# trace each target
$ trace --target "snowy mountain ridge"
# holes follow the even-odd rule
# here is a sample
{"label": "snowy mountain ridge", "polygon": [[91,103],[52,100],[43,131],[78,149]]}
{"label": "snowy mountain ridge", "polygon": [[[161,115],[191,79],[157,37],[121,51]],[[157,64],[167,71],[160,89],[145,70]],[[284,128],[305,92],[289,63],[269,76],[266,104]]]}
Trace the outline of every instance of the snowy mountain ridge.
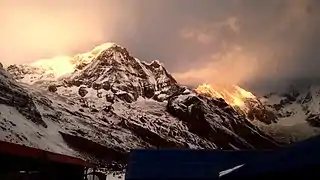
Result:
{"label": "snowy mountain ridge", "polygon": [[[135,100],[140,96],[150,98],[152,97],[163,100],[176,90],[178,85],[174,78],[169,74],[160,62],[156,60],[149,63],[143,62],[131,56],[126,49],[118,45],[111,43],[106,43],[87,53],[76,55],[74,60],[73,58],[74,69],[72,73],[67,72],[58,78],[54,76],[54,73],[40,65],[36,67],[25,65],[12,65],[7,68],[7,71],[18,81],[30,84],[37,83],[46,86],[53,85],[60,92],[70,91],[75,87],[87,88],[90,91],[99,91],[108,92],[111,96],[116,95],[120,98],[128,102],[131,102]],[[56,83],[48,83],[53,81]]]}
{"label": "snowy mountain ridge", "polygon": [[[302,117],[300,117],[306,120],[307,120],[311,118],[311,116],[316,116],[320,111],[320,86],[318,85],[310,85],[306,87],[299,87],[299,88],[292,86],[286,91],[285,92],[276,94],[276,93],[271,94],[264,99],[263,100],[267,105],[271,105],[280,112],[279,115],[281,117],[289,117],[295,115],[303,116]],[[303,114],[298,114],[298,113],[302,113]]]}
{"label": "snowy mountain ridge", "polygon": [[57,80],[61,76],[67,75],[75,71],[76,68],[80,66],[85,64],[89,64],[93,59],[100,55],[100,53],[109,48],[119,46],[115,43],[106,43],[101,45],[97,46],[90,51],[72,56],[59,56],[49,59],[42,59],[31,63],[19,65],[11,65],[6,69],[11,73],[13,73],[15,78],[20,81],[24,83],[31,84],[36,81],[43,80]]}
{"label": "snowy mountain ridge", "polygon": [[299,141],[320,134],[319,124],[320,100],[319,98],[320,94],[320,87],[315,81],[309,82],[305,81],[302,83],[295,83],[285,88],[258,98],[259,103],[251,103],[251,111],[248,115],[250,120],[255,118],[250,118],[253,114],[261,120],[252,122],[257,125],[270,135],[278,140],[288,143]]}
{"label": "snowy mountain ridge", "polygon": [[[114,168],[121,169],[126,162],[127,154],[132,148],[160,148],[164,147],[179,148],[212,149],[239,149],[272,148],[278,147],[271,137],[267,135],[254,125],[244,116],[236,111],[222,99],[210,98],[197,94],[185,87],[178,84],[158,60],[147,63],[139,60],[130,55],[126,49],[118,45],[113,45],[100,51],[90,61],[79,61],[73,72],[55,79],[47,79],[38,74],[44,73],[27,66],[12,65],[7,68],[7,73],[1,68],[0,79],[0,85],[3,90],[0,94],[1,106],[1,113],[0,136],[3,140],[27,145],[56,152],[80,157],[86,159],[108,164]],[[35,76],[32,81],[26,81],[26,77]],[[117,166],[109,162],[116,162]],[[19,83],[15,81],[26,82]]]}

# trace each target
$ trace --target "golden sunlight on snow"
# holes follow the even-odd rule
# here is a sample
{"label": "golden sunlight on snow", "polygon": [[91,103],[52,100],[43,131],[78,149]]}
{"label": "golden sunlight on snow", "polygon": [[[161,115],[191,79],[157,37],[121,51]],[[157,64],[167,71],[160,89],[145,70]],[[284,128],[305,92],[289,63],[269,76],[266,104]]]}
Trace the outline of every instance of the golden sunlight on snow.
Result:
{"label": "golden sunlight on snow", "polygon": [[115,45],[115,43],[106,43],[95,47],[90,51],[82,54],[78,54],[72,57],[68,56],[59,56],[49,59],[42,59],[32,63],[28,65],[30,65],[34,67],[39,67],[49,71],[54,74],[56,78],[58,78],[66,74],[73,73],[77,65],[81,63],[90,63],[95,57],[99,56],[102,51],[111,47]]}
{"label": "golden sunlight on snow", "polygon": [[42,68],[46,70],[52,71],[56,77],[59,77],[65,74],[70,73],[74,71],[74,65],[71,63],[72,59],[71,57],[65,56],[60,56],[50,59],[45,59],[39,60],[35,62],[30,64],[31,66],[38,67]]}
{"label": "golden sunlight on snow", "polygon": [[225,99],[226,102],[232,106],[237,106],[241,108],[241,107],[245,106],[245,105],[244,101],[249,98],[256,98],[252,93],[245,90],[240,87],[235,85],[231,86],[222,85],[218,85],[202,84],[203,85],[199,85],[195,90],[197,93],[202,94],[206,96],[212,97],[221,98]]}

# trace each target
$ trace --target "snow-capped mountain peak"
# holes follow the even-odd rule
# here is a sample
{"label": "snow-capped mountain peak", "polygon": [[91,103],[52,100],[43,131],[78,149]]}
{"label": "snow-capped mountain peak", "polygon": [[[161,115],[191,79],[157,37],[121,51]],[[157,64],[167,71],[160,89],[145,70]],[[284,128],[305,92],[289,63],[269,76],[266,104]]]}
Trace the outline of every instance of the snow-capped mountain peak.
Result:
{"label": "snow-capped mountain peak", "polygon": [[112,46],[104,50],[98,55],[88,64],[78,66],[74,73],[73,73],[63,81],[69,86],[83,86],[97,90],[111,91],[116,94],[121,93],[122,99],[128,102],[136,101],[139,96],[150,98],[160,95],[163,97],[168,97],[176,90],[178,86],[175,80],[157,60],[150,63],[144,62],[130,55],[126,49],[120,46]]}
{"label": "snow-capped mountain peak", "polygon": [[[16,74],[21,76],[16,78],[20,81],[29,84],[31,84],[39,80],[56,80],[66,75],[73,73],[77,68],[77,67],[85,65],[90,63],[94,59],[99,56],[102,52],[110,48],[121,47],[121,46],[115,43],[104,43],[104,44],[97,46],[88,52],[77,54],[73,56],[58,56],[51,58],[45,59],[41,59],[34,62],[28,64],[18,65],[11,65],[6,69],[12,74]],[[24,77],[20,75],[28,75]],[[14,72],[18,70],[20,72]]]}
{"label": "snow-capped mountain peak", "polygon": [[72,64],[75,64],[73,65],[77,66],[83,63],[87,64],[91,62],[91,61],[97,57],[104,51],[110,48],[118,47],[122,47],[121,46],[115,43],[114,43],[108,42],[110,43],[105,43],[95,47],[90,51],[85,53],[81,53],[74,56],[73,55]]}
{"label": "snow-capped mountain peak", "polygon": [[139,96],[156,99],[162,101],[171,95],[178,87],[178,85],[174,78],[167,72],[162,63],[157,60],[148,63],[135,58],[128,52],[126,48],[114,43],[105,43],[86,53],[78,54],[73,57],[58,57],[48,60],[41,60],[29,65],[12,65],[7,68],[8,72],[13,75],[16,80],[29,84],[40,84],[47,87],[54,85],[59,93],[69,92],[72,88],[80,89],[90,91],[100,91],[104,94],[107,92],[113,96],[115,95],[128,102],[136,101]]}

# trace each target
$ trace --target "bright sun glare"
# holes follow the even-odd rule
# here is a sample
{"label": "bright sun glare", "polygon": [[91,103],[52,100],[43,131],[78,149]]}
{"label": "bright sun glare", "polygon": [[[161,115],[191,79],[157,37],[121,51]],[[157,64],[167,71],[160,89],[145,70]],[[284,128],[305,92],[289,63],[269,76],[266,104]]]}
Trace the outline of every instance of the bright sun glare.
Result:
{"label": "bright sun glare", "polygon": [[74,72],[75,69],[78,64],[83,63],[88,63],[92,61],[95,57],[99,56],[101,52],[105,49],[107,49],[117,44],[113,43],[106,43],[101,45],[97,46],[90,51],[85,53],[79,54],[76,55],[72,57],[68,56],[59,56],[49,59],[42,59],[32,63],[28,65],[30,65],[34,67],[39,67],[44,69],[54,74],[56,78],[58,78],[64,75]]}

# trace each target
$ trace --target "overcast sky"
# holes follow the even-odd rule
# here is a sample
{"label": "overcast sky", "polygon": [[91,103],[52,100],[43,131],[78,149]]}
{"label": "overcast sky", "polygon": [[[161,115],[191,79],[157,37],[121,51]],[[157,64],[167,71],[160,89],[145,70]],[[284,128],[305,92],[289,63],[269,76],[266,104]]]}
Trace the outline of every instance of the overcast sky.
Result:
{"label": "overcast sky", "polygon": [[6,64],[31,62],[41,58],[48,58],[60,55],[68,55],[88,51],[93,47],[102,43],[112,41],[124,46],[135,56],[142,60],[149,61],[155,59],[160,60],[181,84],[196,85],[203,82],[214,83],[234,83],[268,87],[289,78],[299,78],[320,77],[320,1],[316,0],[89,0],[0,0],[0,60]]}

